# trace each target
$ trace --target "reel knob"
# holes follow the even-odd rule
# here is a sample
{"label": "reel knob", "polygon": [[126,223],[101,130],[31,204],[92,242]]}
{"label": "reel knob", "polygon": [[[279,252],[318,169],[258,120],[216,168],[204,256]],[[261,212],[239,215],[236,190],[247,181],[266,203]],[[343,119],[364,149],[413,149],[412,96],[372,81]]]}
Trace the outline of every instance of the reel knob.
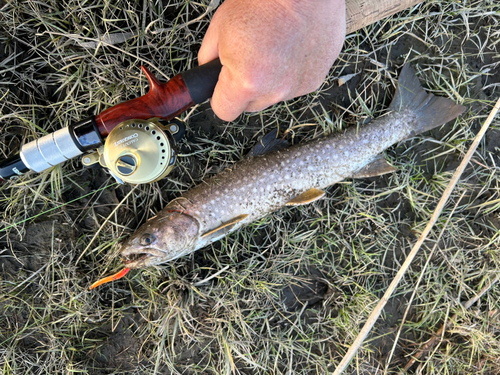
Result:
{"label": "reel knob", "polygon": [[120,172],[122,176],[126,176],[130,175],[134,173],[136,169],[138,164],[136,160],[133,156],[134,155],[124,155],[120,157],[119,157],[116,163],[116,170]]}
{"label": "reel knob", "polygon": [[180,127],[178,123],[170,124],[164,127],[155,119],[144,120],[136,119],[124,121],[111,131],[107,138],[99,159],[100,164],[109,169],[113,176],[120,182],[126,182],[132,184],[139,184],[153,182],[164,178],[173,168],[176,158],[174,147],[175,143],[173,132],[177,133]]}

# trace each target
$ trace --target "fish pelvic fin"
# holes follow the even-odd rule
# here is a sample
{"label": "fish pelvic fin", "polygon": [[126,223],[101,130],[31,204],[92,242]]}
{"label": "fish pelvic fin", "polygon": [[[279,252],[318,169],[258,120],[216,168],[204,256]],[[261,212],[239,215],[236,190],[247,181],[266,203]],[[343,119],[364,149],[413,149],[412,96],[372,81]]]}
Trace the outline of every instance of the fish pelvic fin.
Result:
{"label": "fish pelvic fin", "polygon": [[413,131],[415,135],[432,129],[452,120],[465,111],[466,107],[457,104],[448,98],[436,97],[432,93],[428,93],[424,90],[409,63],[406,63],[401,71],[395,95],[389,107],[391,111],[398,112],[409,109],[415,113],[417,117],[417,124]]}
{"label": "fish pelvic fin", "polygon": [[389,164],[383,155],[379,154],[368,164],[359,170],[355,172],[352,176],[352,178],[365,178],[378,176],[394,172],[398,169]]}
{"label": "fish pelvic fin", "polygon": [[295,206],[308,204],[313,202],[321,198],[326,194],[323,190],[312,188],[310,189],[291,200],[286,203],[287,206]]}
{"label": "fish pelvic fin", "polygon": [[224,228],[232,227],[233,226],[239,222],[243,220],[249,216],[248,214],[242,214],[228,221],[223,223],[215,228],[201,235],[201,239],[209,236],[218,232]]}

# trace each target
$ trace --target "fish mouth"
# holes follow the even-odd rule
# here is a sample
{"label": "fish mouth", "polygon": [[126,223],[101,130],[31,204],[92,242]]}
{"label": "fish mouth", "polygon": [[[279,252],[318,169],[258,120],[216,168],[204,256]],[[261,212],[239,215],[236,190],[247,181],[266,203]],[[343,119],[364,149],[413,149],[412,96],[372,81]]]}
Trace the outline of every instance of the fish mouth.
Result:
{"label": "fish mouth", "polygon": [[128,265],[132,263],[141,261],[153,255],[149,253],[138,253],[136,254],[132,254],[128,256],[123,257],[122,260],[125,265]]}
{"label": "fish mouth", "polygon": [[151,248],[143,249],[139,251],[129,251],[131,252],[123,251],[122,254],[122,261],[127,268],[136,268],[145,267],[151,265],[156,264],[155,258],[161,258],[165,256],[164,252],[160,250]]}

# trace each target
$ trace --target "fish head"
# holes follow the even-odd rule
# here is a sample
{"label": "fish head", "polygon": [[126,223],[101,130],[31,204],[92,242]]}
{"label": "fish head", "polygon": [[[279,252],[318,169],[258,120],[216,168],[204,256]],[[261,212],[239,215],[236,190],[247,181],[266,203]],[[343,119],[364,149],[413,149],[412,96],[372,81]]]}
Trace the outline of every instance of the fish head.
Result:
{"label": "fish head", "polygon": [[122,257],[124,263],[127,268],[140,268],[152,266],[167,262],[192,251],[194,251],[194,247],[199,235],[199,223],[195,218],[185,213],[174,211],[170,211],[165,214],[157,216],[149,220],[136,230],[132,236],[122,243],[119,251]]}

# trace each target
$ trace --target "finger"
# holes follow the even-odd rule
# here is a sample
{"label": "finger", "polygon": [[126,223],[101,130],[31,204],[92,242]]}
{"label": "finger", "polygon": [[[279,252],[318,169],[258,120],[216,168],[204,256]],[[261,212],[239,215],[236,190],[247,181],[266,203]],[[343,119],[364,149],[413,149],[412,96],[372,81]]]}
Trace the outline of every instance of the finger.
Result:
{"label": "finger", "polygon": [[219,57],[219,42],[218,44],[219,35],[217,23],[215,17],[211,23],[203,39],[202,44],[198,53],[198,61],[199,65],[207,63]]}
{"label": "finger", "polygon": [[253,100],[249,102],[244,112],[259,112],[277,103],[287,100],[291,99],[298,96],[291,93],[290,84],[282,83],[278,86],[272,87],[269,89],[267,94],[256,96]]}
{"label": "finger", "polygon": [[219,76],[219,80],[215,88],[211,101],[211,105],[214,112],[219,118],[225,121],[232,121],[238,117],[243,111],[245,111],[248,105],[253,98],[252,93],[238,85],[233,78],[229,69],[224,65]]}

